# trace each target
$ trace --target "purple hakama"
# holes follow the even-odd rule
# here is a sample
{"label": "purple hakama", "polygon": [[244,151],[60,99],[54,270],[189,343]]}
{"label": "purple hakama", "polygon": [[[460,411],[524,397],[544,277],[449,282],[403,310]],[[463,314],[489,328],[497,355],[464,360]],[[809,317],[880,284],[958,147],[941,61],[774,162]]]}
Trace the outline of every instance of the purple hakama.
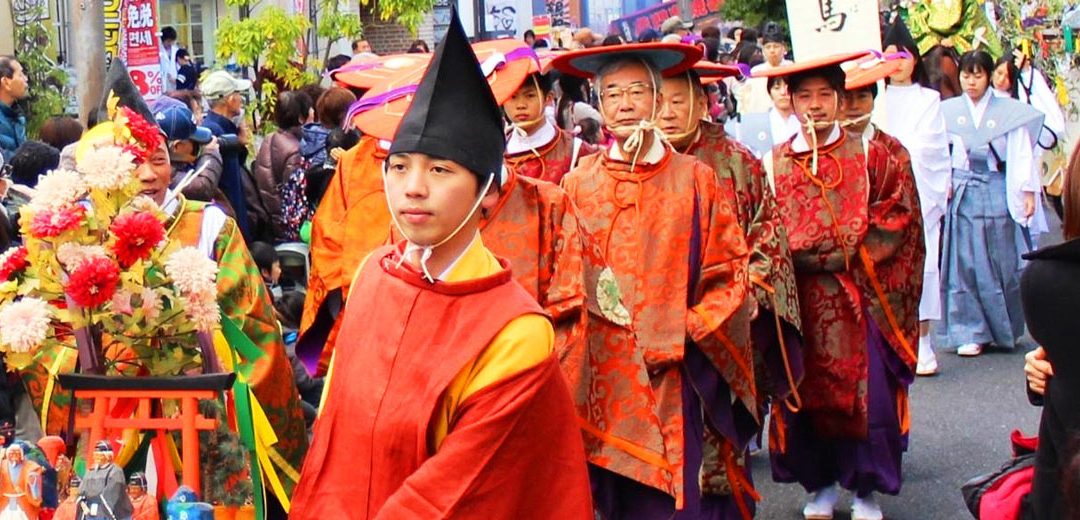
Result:
{"label": "purple hakama", "polygon": [[815,432],[809,416],[784,410],[787,427],[787,448],[785,453],[771,453],[773,479],[778,482],[798,482],[810,493],[836,483],[862,497],[875,493],[898,495],[902,482],[901,461],[908,442],[905,435],[901,435],[895,397],[900,386],[910,385],[914,376],[893,352],[873,319],[867,313],[868,342],[867,346],[868,392],[868,437],[862,440],[842,439],[822,439]]}

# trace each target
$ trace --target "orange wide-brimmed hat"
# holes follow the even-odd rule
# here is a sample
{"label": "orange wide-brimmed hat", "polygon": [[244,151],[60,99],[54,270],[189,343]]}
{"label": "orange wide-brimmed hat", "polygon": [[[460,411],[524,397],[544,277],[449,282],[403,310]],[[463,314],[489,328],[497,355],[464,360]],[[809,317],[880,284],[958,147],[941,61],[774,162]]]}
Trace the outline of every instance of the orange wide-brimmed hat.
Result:
{"label": "orange wide-brimmed hat", "polygon": [[907,56],[906,53],[898,53],[891,55],[882,55],[876,52],[874,55],[861,59],[846,71],[845,89],[849,91],[857,90],[878,82],[894,74],[902,65],[902,59]]}
{"label": "orange wide-brimmed hat", "polygon": [[[386,78],[350,107],[346,120],[365,134],[384,140],[392,140],[403,116],[411,104],[416,89],[427,68],[428,62],[408,69],[402,70]],[[475,43],[472,47],[482,71],[487,78],[496,100],[500,105],[511,97],[521,86],[529,75],[542,69],[536,53],[523,40],[501,39]],[[461,116],[468,117],[468,113]]]}
{"label": "orange wide-brimmed hat", "polygon": [[558,56],[552,62],[553,67],[561,72],[584,78],[593,78],[601,68],[614,61],[629,59],[638,59],[648,63],[664,75],[674,75],[688,70],[703,57],[703,51],[699,47],[677,43],[642,43],[597,47],[572,51]]}
{"label": "orange wide-brimmed hat", "polygon": [[857,60],[872,53],[868,50],[863,51],[844,53],[821,57],[792,64],[758,71],[753,74],[753,77],[771,77],[786,76],[794,74],[832,66],[837,66],[846,62]]}
{"label": "orange wide-brimmed hat", "polygon": [[545,49],[536,51],[540,66],[540,71],[542,74],[546,74],[553,70],[553,60],[557,57],[568,52],[564,50],[547,50]]}
{"label": "orange wide-brimmed hat", "polygon": [[426,67],[432,55],[427,53],[414,53],[410,54],[401,54],[373,57],[357,57],[345,65],[330,72],[331,79],[342,86],[351,87],[367,91],[380,85],[387,80],[400,74],[406,70],[422,69]]}
{"label": "orange wide-brimmed hat", "polygon": [[738,76],[743,73],[738,67],[730,65],[726,65],[704,60],[699,60],[691,69],[704,81],[706,78],[711,79],[722,79],[728,77]]}

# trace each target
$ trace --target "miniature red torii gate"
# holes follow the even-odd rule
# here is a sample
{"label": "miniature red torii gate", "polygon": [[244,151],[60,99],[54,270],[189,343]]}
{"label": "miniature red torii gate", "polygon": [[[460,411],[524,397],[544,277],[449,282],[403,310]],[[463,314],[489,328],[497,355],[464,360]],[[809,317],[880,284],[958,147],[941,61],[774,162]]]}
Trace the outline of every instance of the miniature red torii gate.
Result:
{"label": "miniature red torii gate", "polygon": [[[199,430],[215,430],[219,420],[205,417],[198,410],[199,399],[216,399],[221,392],[231,387],[235,379],[233,372],[176,377],[134,377],[79,374],[66,374],[58,376],[61,387],[74,391],[75,399],[93,399],[93,408],[90,414],[76,416],[75,425],[76,430],[89,430],[90,438],[86,444],[87,460],[92,460],[92,452],[98,441],[104,439],[106,430],[115,429],[162,430],[181,430],[182,483],[201,493],[199,463]],[[174,399],[180,401],[180,416],[171,418],[152,417],[152,400]],[[133,417],[111,418],[108,413],[114,402],[120,399],[137,399],[137,404]]]}

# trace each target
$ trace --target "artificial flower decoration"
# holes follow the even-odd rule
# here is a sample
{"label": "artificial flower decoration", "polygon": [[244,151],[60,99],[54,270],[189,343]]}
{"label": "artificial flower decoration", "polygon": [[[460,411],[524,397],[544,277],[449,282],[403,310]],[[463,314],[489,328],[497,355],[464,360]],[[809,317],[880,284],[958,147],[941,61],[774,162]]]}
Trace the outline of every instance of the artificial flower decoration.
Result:
{"label": "artificial flower decoration", "polygon": [[120,106],[113,117],[115,142],[134,157],[136,163],[144,163],[149,157],[160,145],[163,139],[158,126],[152,122],[148,121],[138,113],[125,106]]}
{"label": "artificial flower decoration", "polygon": [[125,268],[130,267],[138,261],[147,259],[154,248],[164,240],[166,233],[163,223],[151,213],[143,211],[138,211],[119,215],[110,226],[110,230],[115,238],[111,249],[120,265]]}
{"label": "artificial flower decoration", "polygon": [[16,274],[24,270],[29,264],[27,260],[28,250],[22,246],[11,248],[0,256],[0,282],[8,281]]}
{"label": "artificial flower decoration", "polygon": [[112,119],[93,129],[78,145],[75,171],[59,169],[42,176],[32,199],[20,211],[24,245],[0,254],[0,347],[8,367],[16,369],[55,358],[56,348],[79,348],[83,371],[109,374],[180,375],[203,368],[203,345],[212,345],[211,334],[221,325],[216,286],[217,264],[197,249],[178,247],[168,240],[164,213],[154,201],[140,194],[141,186],[136,174],[137,165],[162,142],[158,128],[131,109],[112,106]]}
{"label": "artificial flower decoration", "polygon": [[36,237],[47,238],[57,237],[64,233],[78,228],[85,215],[85,209],[81,206],[72,206],[53,210],[44,210],[35,214],[30,224],[31,233]]}
{"label": "artificial flower decoration", "polygon": [[85,260],[70,274],[66,288],[66,293],[77,305],[87,308],[97,307],[111,300],[113,295],[120,280],[120,270],[116,263],[109,258],[97,257]]}

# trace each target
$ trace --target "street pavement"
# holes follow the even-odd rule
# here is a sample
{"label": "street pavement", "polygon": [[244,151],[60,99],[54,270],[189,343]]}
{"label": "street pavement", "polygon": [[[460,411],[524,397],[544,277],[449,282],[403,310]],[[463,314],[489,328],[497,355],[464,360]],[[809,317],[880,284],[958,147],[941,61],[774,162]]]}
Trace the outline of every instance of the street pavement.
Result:
{"label": "street pavement", "polygon": [[[976,358],[961,358],[951,352],[938,352],[940,372],[937,376],[917,379],[911,389],[912,430],[909,449],[903,460],[904,484],[898,497],[879,497],[886,518],[892,520],[959,520],[972,518],[965,505],[959,489],[969,478],[998,469],[1011,456],[1009,434],[1014,429],[1020,429],[1030,435],[1036,434],[1041,409],[1030,405],[1026,397],[1023,372],[1023,348],[1015,351],[989,351]],[[770,520],[798,520],[807,494],[796,484],[779,484],[772,482],[766,452],[753,456],[754,481],[763,498],[755,518]],[[836,520],[849,520],[851,493],[843,492],[837,507]]]}
{"label": "street pavement", "polygon": [[[1035,346],[1027,336],[1016,351],[988,350],[978,358],[960,358],[951,350],[938,352],[940,375],[927,378],[917,378],[911,389],[912,428],[909,449],[903,460],[904,484],[898,497],[878,496],[886,518],[890,520],[963,520],[973,518],[964,504],[960,489],[963,483],[975,476],[996,470],[1011,457],[1010,432],[1017,428],[1029,435],[1036,435],[1041,409],[1028,404],[1023,371],[1024,353]],[[776,484],[771,479],[767,450],[752,457],[754,483],[762,496],[756,518],[768,520],[799,520],[807,495],[798,484]],[[1039,238],[1042,246],[1060,242],[1060,224],[1051,210],[1046,208],[1052,232]],[[836,510],[836,520],[849,520],[852,495],[843,491]]]}

